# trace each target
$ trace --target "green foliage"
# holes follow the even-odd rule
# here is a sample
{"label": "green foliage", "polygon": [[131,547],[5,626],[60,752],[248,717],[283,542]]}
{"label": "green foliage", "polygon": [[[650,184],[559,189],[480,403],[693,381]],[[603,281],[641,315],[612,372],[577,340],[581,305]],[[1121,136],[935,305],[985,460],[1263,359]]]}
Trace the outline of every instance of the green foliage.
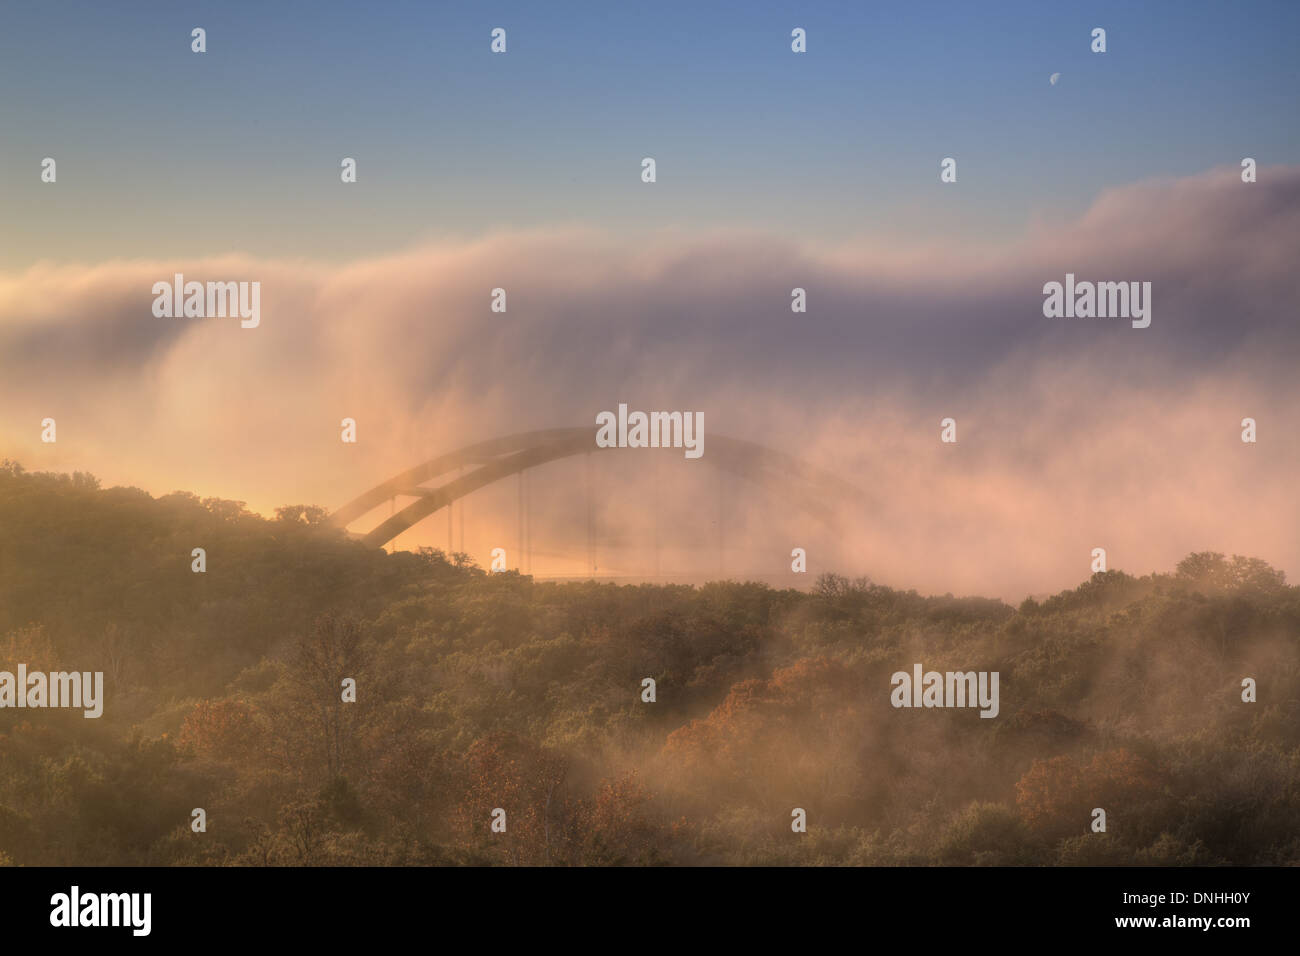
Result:
{"label": "green foliage", "polygon": [[[0,711],[0,865],[474,865],[788,864],[793,865],[1185,865],[1300,864],[1300,590],[1259,559],[1190,554],[1172,574],[1099,573],[1068,592],[1011,606],[984,598],[918,595],[828,573],[806,593],[749,582],[683,586],[540,583],[514,573],[487,575],[467,557],[430,549],[389,555],[344,536],[317,506],[287,505],[268,521],[237,502],[100,486],[91,475],[33,474],[8,461],[0,465],[0,665],[105,671],[107,703],[98,721],[65,711]],[[889,706],[890,674],[919,660],[935,670],[999,670],[1003,713],[991,722],[970,711],[900,711]],[[1241,679],[1258,681],[1259,704],[1241,702]],[[1090,833],[1092,808],[1107,810],[1108,833]],[[508,833],[490,832],[490,812],[507,809]],[[808,833],[790,831],[794,806],[808,811]],[[192,808],[207,810],[207,833],[190,830]],[[207,573],[191,572],[192,548],[206,549]],[[644,677],[657,681],[657,702],[640,701]],[[356,680],[357,703],[341,701],[343,678]]]}
{"label": "green foliage", "polygon": [[938,859],[945,864],[1010,865],[1026,864],[1034,861],[1036,848],[1028,827],[1017,813],[1007,805],[975,802],[969,805],[955,817],[945,830],[938,851]]}

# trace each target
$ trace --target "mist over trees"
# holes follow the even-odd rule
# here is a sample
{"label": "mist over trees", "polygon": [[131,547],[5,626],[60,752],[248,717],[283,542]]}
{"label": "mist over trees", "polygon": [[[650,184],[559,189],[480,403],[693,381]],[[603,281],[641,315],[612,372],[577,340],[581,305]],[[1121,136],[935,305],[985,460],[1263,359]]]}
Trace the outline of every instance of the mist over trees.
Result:
{"label": "mist over trees", "polygon": [[[85,720],[80,710],[0,710],[0,864],[166,865],[1155,864],[1300,864],[1300,590],[1258,558],[1192,553],[1169,573],[1139,577],[1111,570],[1041,602],[923,596],[826,574],[808,591],[723,581],[700,587],[537,582],[513,572],[488,575],[466,556],[370,550],[325,523],[322,508],[293,504],[266,520],[233,501],[100,486],[92,476],[27,473],[10,461],[0,467],[0,669],[104,671],[104,716]],[[990,721],[971,709],[894,709],[889,676],[917,662],[937,671],[999,671],[1002,712]],[[792,809],[807,810],[808,833],[791,832]],[[1090,832],[1093,808],[1106,809],[1107,832]],[[1258,702],[1242,702],[1242,679],[1256,680]],[[206,572],[191,571],[193,548],[206,549]],[[656,702],[641,701],[643,678],[655,679]],[[206,832],[191,830],[192,809],[205,809]],[[505,833],[490,830],[496,808],[506,811]],[[355,703],[340,697],[344,678],[355,680]]]}

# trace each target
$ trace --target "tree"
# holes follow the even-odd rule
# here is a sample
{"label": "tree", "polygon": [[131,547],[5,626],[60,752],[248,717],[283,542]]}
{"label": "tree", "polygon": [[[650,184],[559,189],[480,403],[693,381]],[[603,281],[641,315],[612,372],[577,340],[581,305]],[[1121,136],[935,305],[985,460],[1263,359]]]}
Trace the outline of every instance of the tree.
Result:
{"label": "tree", "polygon": [[1093,807],[1101,807],[1112,813],[1117,807],[1128,811],[1158,793],[1160,786],[1159,774],[1149,761],[1125,748],[1097,752],[1087,765],[1080,766],[1071,756],[1065,755],[1045,760],[1035,760],[1030,769],[1016,785],[1016,802],[1022,818],[1032,828],[1048,835],[1061,836],[1086,830]]}
{"label": "tree", "polygon": [[312,526],[323,524],[327,520],[329,511],[321,506],[297,504],[275,508],[275,516],[277,521]]}
{"label": "tree", "polygon": [[200,701],[186,718],[178,742],[179,746],[198,755],[223,759],[233,759],[243,757],[256,750],[262,729],[257,722],[255,708],[243,701],[237,700]]}
{"label": "tree", "polygon": [[[294,718],[301,716],[311,749],[325,767],[325,783],[345,773],[353,761],[355,746],[367,705],[365,678],[369,658],[359,621],[350,617],[327,614],[317,618],[308,632],[297,641],[291,661],[290,683]],[[357,682],[357,702],[344,702],[343,697],[343,680],[350,677]]]}
{"label": "tree", "polygon": [[[540,865],[568,861],[573,848],[575,809],[564,787],[569,768],[566,758],[515,734],[496,733],[474,742],[464,756],[462,772],[465,789],[455,815],[458,842],[467,847],[499,853],[515,865]],[[498,835],[490,831],[491,815],[498,808],[506,811],[506,831]]]}
{"label": "tree", "polygon": [[1229,562],[1221,552],[1197,552],[1189,555],[1177,564],[1177,578],[1187,583],[1211,591],[1245,591],[1275,592],[1285,588],[1285,573],[1273,568],[1261,559],[1235,555]]}

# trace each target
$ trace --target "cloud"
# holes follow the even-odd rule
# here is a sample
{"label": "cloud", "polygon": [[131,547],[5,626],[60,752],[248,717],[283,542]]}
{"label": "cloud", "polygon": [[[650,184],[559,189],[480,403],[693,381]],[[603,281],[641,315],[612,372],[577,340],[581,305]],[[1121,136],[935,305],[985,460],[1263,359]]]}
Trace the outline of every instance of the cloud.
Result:
{"label": "cloud", "polygon": [[[32,468],[79,469],[160,494],[178,488],[245,500],[260,510],[306,500],[336,507],[366,488],[434,454],[502,433],[594,422],[595,412],[616,407],[704,410],[707,430],[763,442],[835,470],[871,493],[872,512],[844,516],[836,556],[842,568],[903,586],[1015,596],[1071,585],[1087,575],[1090,548],[1107,545],[1113,565],[1139,573],[1167,567],[1192,548],[1244,551],[1297,572],[1294,426],[1300,406],[1296,380],[1300,167],[1278,167],[1243,185],[1234,169],[1110,190],[1073,226],[994,247],[864,243],[819,247],[744,232],[619,234],[574,229],[512,233],[338,265],[241,257],[42,265],[0,277],[0,451]],[[1041,287],[1068,272],[1082,279],[1152,281],[1155,318],[1145,331],[1120,320],[1045,320]],[[156,319],[150,286],[176,272],[197,280],[256,280],[262,283],[262,326],[245,331],[235,319]],[[788,570],[789,543],[819,536],[796,511],[759,495],[730,502],[735,572],[753,552]],[[633,467],[601,502],[602,529],[635,553],[648,531],[634,504],[652,500],[646,470]],[[575,497],[577,467],[552,466],[544,531],[572,552],[586,530]],[[718,493],[696,474],[681,473],[657,490],[688,499],[656,506],[679,522],[707,522]],[[472,506],[484,527],[512,528],[486,494]],[[1238,425],[1248,415],[1260,421],[1260,444],[1242,445]],[[39,422],[48,415],[59,421],[58,445],[40,444]],[[958,419],[958,445],[938,443],[940,418]],[[339,420],[359,421],[360,446],[339,442]],[[790,289],[806,288],[809,312],[790,312]],[[507,289],[508,313],[490,312],[490,292]],[[445,543],[445,525],[404,537]]]}

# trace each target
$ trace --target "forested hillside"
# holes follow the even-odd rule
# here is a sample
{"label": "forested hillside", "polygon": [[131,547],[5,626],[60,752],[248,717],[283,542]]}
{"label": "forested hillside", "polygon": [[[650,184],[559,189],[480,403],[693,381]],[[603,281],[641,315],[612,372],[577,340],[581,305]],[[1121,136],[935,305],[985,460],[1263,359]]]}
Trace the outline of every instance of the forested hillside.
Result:
{"label": "forested hillside", "polygon": [[[515,573],[486,574],[463,555],[376,552],[325,526],[321,508],[290,506],[268,521],[229,501],[101,487],[88,475],[30,474],[8,461],[0,470],[0,669],[104,671],[104,716],[87,720],[79,710],[0,710],[0,862],[11,864],[1134,864],[1300,864],[1300,591],[1260,560],[1199,552],[1168,573],[1139,578],[1111,570],[1040,603],[925,596],[826,574],[807,592],[731,581],[698,587],[536,583]],[[983,720],[975,709],[895,709],[889,677],[918,663],[936,671],[999,671],[1001,713]],[[807,810],[808,833],[791,832],[792,809]],[[1090,832],[1091,811],[1106,809],[1107,832]],[[506,833],[489,829],[494,808],[507,810]],[[1242,679],[1257,681],[1257,703],[1242,702]],[[356,679],[356,703],[341,701],[342,679]],[[195,547],[206,549],[206,572],[190,570]],[[192,809],[205,809],[206,832],[191,829]],[[641,700],[645,677],[655,679],[656,701]]]}

